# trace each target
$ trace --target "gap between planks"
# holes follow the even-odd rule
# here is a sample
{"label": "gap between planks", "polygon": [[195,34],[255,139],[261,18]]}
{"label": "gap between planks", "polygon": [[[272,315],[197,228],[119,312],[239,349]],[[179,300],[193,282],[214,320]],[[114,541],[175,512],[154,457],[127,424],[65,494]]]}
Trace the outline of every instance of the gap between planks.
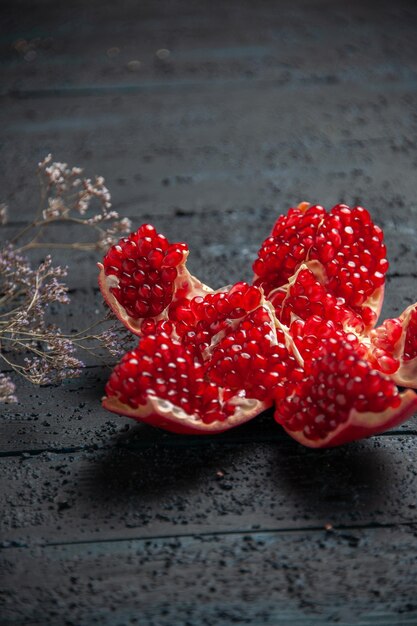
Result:
{"label": "gap between planks", "polygon": [[[43,542],[36,543],[36,547],[43,548],[65,547],[86,545],[88,546],[104,544],[121,543],[161,541],[169,539],[191,539],[232,536],[241,537],[249,536],[260,537],[267,535],[303,534],[307,533],[311,534],[318,533],[335,533],[348,531],[368,531],[384,529],[407,528],[413,528],[417,526],[415,521],[408,522],[388,522],[384,523],[372,522],[362,524],[332,525],[330,529],[320,525],[276,528],[270,528],[225,530],[182,533],[169,533],[165,534],[95,539]],[[18,549],[29,549],[34,546],[22,542],[16,545],[17,542],[12,540],[9,545],[1,545],[0,551]]]}
{"label": "gap between planks", "polygon": [[[274,435],[263,435],[257,436],[252,434],[249,436],[230,439],[214,439],[204,436],[187,440],[173,438],[167,441],[146,441],[135,440],[133,444],[114,444],[110,442],[102,445],[96,444],[90,444],[75,446],[51,447],[43,447],[29,449],[7,450],[0,450],[0,459],[4,459],[21,456],[26,458],[43,454],[69,454],[79,452],[85,452],[103,450],[110,450],[116,448],[127,450],[133,452],[155,446],[159,448],[185,448],[211,446],[214,444],[229,447],[238,447],[250,443],[285,443],[286,439],[281,429]],[[395,430],[378,433],[378,437],[390,437],[398,439],[417,436],[417,429],[409,430]]]}
{"label": "gap between planks", "polygon": [[[358,81],[345,80],[339,75],[326,74],[322,76],[304,77],[291,81],[286,82],[277,78],[266,79],[262,78],[258,79],[253,78],[195,79],[154,80],[143,81],[134,84],[122,85],[117,84],[85,86],[65,86],[36,89],[14,89],[0,91],[0,97],[16,99],[78,97],[103,96],[115,94],[128,95],[134,95],[149,92],[182,89],[217,88],[248,86],[258,89],[263,87],[274,88],[284,91],[296,91],[307,88],[322,90],[323,87],[340,89],[341,85],[347,86],[351,84],[357,85]],[[382,85],[385,93],[403,90],[405,86],[408,91],[417,91],[417,75],[411,70],[406,77],[393,84],[384,79],[370,81],[365,79],[362,84],[367,91],[380,93]]]}

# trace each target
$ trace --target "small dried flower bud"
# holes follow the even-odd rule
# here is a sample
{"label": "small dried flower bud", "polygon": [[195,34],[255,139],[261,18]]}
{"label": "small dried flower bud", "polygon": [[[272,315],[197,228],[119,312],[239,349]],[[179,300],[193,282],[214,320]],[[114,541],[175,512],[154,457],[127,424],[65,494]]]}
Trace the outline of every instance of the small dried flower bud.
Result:
{"label": "small dried flower bud", "polygon": [[17,403],[17,398],[15,394],[15,386],[11,379],[2,373],[0,373],[0,403]]}

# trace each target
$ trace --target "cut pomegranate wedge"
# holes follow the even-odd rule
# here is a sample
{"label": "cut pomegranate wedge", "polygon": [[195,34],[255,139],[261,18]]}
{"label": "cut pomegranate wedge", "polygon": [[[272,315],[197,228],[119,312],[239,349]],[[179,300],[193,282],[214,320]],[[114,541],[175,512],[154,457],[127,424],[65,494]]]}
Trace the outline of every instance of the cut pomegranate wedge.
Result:
{"label": "cut pomegranate wedge", "polygon": [[338,298],[343,298],[345,304],[362,318],[365,329],[370,329],[375,325],[381,309],[383,297],[385,276],[388,266],[382,230],[378,226],[374,225],[368,212],[362,207],[350,208],[344,204],[337,205],[328,212],[319,205],[311,206],[307,203],[301,203],[298,207],[290,209],[286,215],[278,218],[270,236],[264,242],[253,265],[255,276],[254,283],[264,289],[266,297],[272,299],[276,290],[288,283],[290,277],[296,273],[301,264],[319,261],[324,269],[323,284],[328,292]]}
{"label": "cut pomegranate wedge", "polygon": [[305,377],[293,390],[289,396],[277,402],[276,407],[275,418],[294,439],[306,446],[318,448],[335,446],[383,432],[404,422],[417,411],[417,395],[410,390],[400,394],[394,382],[388,377],[374,369],[356,353],[354,346],[348,341],[330,338],[321,342],[320,356],[305,363]]}
{"label": "cut pomegranate wedge", "polygon": [[397,318],[385,320],[382,325],[370,332],[370,340],[369,357],[374,366],[390,376],[399,386],[417,388],[417,303],[409,307]]}
{"label": "cut pomegranate wedge", "polygon": [[107,397],[103,400],[103,406],[110,410],[176,433],[203,434],[219,433],[250,420],[267,406],[264,402],[238,395],[226,387],[220,387],[205,379],[205,364],[195,357],[194,351],[184,346],[164,332],[154,335],[150,335],[142,339],[138,348],[126,354],[113,372],[106,386]]}
{"label": "cut pomegranate wedge", "polygon": [[111,247],[103,259],[103,264],[99,263],[99,284],[103,297],[118,319],[134,334],[142,335],[142,322],[151,320],[156,321],[167,318],[167,309],[175,300],[209,293],[213,291],[189,273],[185,265],[189,253],[187,245],[183,243],[171,243],[150,224],[144,224],[134,233],[120,240],[118,244]]}
{"label": "cut pomegranate wedge", "polygon": [[345,329],[353,329],[359,333],[363,331],[364,325],[361,317],[353,310],[346,305],[344,298],[335,296],[328,291],[323,283],[325,282],[325,272],[320,262],[315,261],[308,264],[302,264],[297,271],[290,279],[288,284],[275,290],[270,295],[277,317],[283,323],[289,326],[294,319],[306,320],[313,316],[317,316],[324,320],[331,320]]}
{"label": "cut pomegranate wedge", "polygon": [[302,361],[286,328],[277,321],[271,318],[270,307],[263,305],[248,315],[239,324],[234,331],[226,335],[214,348],[207,366],[207,372],[209,379],[217,384],[225,384],[229,387],[236,390],[243,389],[246,395],[261,400],[268,400],[272,397],[284,397],[286,393],[289,379],[293,382],[301,380],[304,374],[302,366]]}
{"label": "cut pomegranate wedge", "polygon": [[227,290],[196,297],[190,301],[182,299],[172,303],[169,309],[170,319],[144,325],[144,335],[137,349],[126,355],[114,371],[106,388],[107,396],[102,403],[108,409],[175,432],[208,434],[223,431],[249,420],[272,404],[274,395],[282,397],[286,394],[283,385],[290,374],[294,380],[300,380],[304,372],[293,355],[292,342],[287,331],[275,318],[272,306],[265,301],[260,290],[245,283],[238,283]]}

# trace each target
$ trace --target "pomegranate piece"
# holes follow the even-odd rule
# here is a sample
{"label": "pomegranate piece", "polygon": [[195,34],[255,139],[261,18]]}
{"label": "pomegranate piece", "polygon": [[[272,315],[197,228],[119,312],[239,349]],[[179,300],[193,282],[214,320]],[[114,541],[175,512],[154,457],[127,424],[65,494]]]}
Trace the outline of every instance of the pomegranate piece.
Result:
{"label": "pomegranate piece", "polygon": [[225,287],[215,292],[202,296],[196,296],[191,299],[181,299],[173,303],[169,310],[169,317],[174,324],[176,333],[182,340],[185,345],[194,345],[201,355],[206,351],[210,352],[212,345],[216,343],[226,334],[237,326],[242,318],[246,317],[248,313],[262,306],[267,307],[265,314],[270,322],[274,317],[273,309],[266,302],[260,289],[244,282],[240,282],[230,287]]}
{"label": "pomegranate piece", "polygon": [[336,446],[393,428],[405,421],[417,410],[417,396],[411,389],[400,395],[395,384],[391,379],[375,369],[358,355],[352,343],[332,337],[321,342],[321,351],[319,356],[305,363],[305,376],[288,397],[277,401],[275,418],[294,439],[306,446],[319,448]]}
{"label": "pomegranate piece", "polygon": [[382,325],[371,331],[370,336],[369,358],[374,367],[389,375],[399,386],[417,388],[417,302],[409,307],[397,318],[385,320]]}
{"label": "pomegranate piece", "polygon": [[375,325],[382,305],[385,277],[388,265],[382,231],[378,226],[374,225],[368,212],[362,207],[350,208],[344,204],[337,205],[328,212],[319,205],[311,206],[307,203],[301,203],[298,207],[289,209],[287,215],[279,217],[270,235],[264,242],[253,265],[255,274],[254,283],[262,287],[267,298],[272,297],[275,291],[285,285],[303,263],[320,262],[324,270],[323,283],[329,293],[338,298],[342,298],[347,306],[360,316],[366,329],[370,329]]}
{"label": "pomegranate piece", "polygon": [[217,344],[211,355],[207,371],[209,379],[217,384],[224,384],[233,389],[244,389],[246,394],[259,400],[268,400],[272,397],[282,397],[286,394],[290,378],[292,382],[302,378],[304,372],[293,352],[293,341],[289,338],[288,331],[277,321],[273,322],[267,307],[259,307],[240,322],[235,331],[228,334]]}
{"label": "pomegranate piece", "polygon": [[172,302],[168,309],[169,319],[145,320],[141,328],[143,336],[138,348],[126,355],[115,369],[108,383],[103,404],[107,409],[175,432],[208,434],[223,431],[247,421],[272,404],[274,394],[281,397],[286,394],[283,385],[290,373],[295,380],[304,374],[291,352],[292,341],[287,331],[275,318],[272,306],[264,300],[261,290],[245,283],[238,283],[227,289],[188,300],[183,298]]}
{"label": "pomegranate piece", "polygon": [[337,298],[327,291],[321,282],[323,275],[320,263],[315,262],[308,265],[302,264],[288,284],[272,292],[270,296],[278,318],[290,327],[295,343],[303,358],[309,359],[318,348],[321,339],[331,336],[354,343],[356,352],[376,369],[390,376],[400,386],[417,388],[417,304],[410,306],[399,318],[387,320],[379,327],[367,332],[359,315],[346,305],[343,298]]}
{"label": "pomegranate piece", "polygon": [[118,244],[111,247],[103,259],[103,264],[99,263],[99,284],[103,297],[118,319],[134,334],[141,335],[143,321],[166,319],[168,306],[177,299],[209,293],[211,289],[199,281],[189,273],[185,266],[189,252],[186,243],[171,243],[150,224],[144,224],[134,233],[120,240]]}
{"label": "pomegranate piece", "polygon": [[303,263],[290,279],[288,284],[271,292],[270,298],[278,318],[282,323],[289,325],[295,318],[306,320],[313,316],[326,320],[331,320],[341,327],[354,329],[358,333],[364,330],[364,325],[360,316],[345,304],[344,298],[332,295],[320,281],[324,281],[324,272],[321,263],[313,262],[308,265]]}
{"label": "pomegranate piece", "polygon": [[212,434],[221,432],[244,423],[263,411],[271,403],[248,397],[243,389],[238,393],[224,385],[220,386],[206,378],[206,365],[203,360],[197,358],[193,349],[184,345],[161,329],[157,334],[147,336],[142,339],[138,348],[126,354],[111,375],[106,387],[106,396],[103,401],[103,406],[110,410],[176,433],[203,434]]}

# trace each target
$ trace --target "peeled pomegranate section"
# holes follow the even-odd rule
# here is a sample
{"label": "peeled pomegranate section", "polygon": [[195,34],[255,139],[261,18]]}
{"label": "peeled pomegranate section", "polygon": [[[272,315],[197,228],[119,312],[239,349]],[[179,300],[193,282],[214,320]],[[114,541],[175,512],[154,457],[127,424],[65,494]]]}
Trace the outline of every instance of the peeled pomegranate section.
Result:
{"label": "peeled pomegranate section", "polygon": [[321,352],[319,356],[306,362],[304,379],[293,389],[291,394],[276,404],[275,418],[294,439],[309,447],[328,447],[335,446],[381,432],[399,425],[413,415],[417,408],[417,395],[410,389],[401,395],[392,380],[371,367],[369,363],[360,358],[350,342],[331,338],[321,343]]}
{"label": "peeled pomegranate section", "polygon": [[142,334],[141,328],[144,320],[157,320],[166,318],[167,307],[176,299],[211,292],[210,288],[204,285],[189,273],[185,266],[187,257],[189,253],[187,244],[181,243],[172,244],[150,224],[144,224],[134,233],[120,240],[118,244],[110,248],[99,267],[99,284],[103,297],[118,319],[133,333],[138,335]]}
{"label": "peeled pomegranate section", "polygon": [[106,386],[106,397],[102,404],[109,409],[175,432],[190,432],[210,429],[211,424],[218,423],[217,431],[223,430],[228,418],[235,413],[236,408],[223,398],[223,390],[214,385],[206,385],[204,378],[204,366],[187,349],[164,332],[159,332],[158,335],[150,335],[142,339],[138,348],[125,355],[121,362],[114,370]]}
{"label": "peeled pomegranate section", "polygon": [[292,340],[289,336],[286,328],[281,325],[276,319],[274,322],[267,307],[259,307],[242,320],[234,331],[229,333],[220,341],[212,352],[208,366],[208,378],[218,384],[223,383],[233,389],[243,389],[248,396],[261,400],[269,400],[273,397],[280,397],[285,395],[289,379],[293,381],[300,380],[303,375],[303,371],[294,353]]}
{"label": "peeled pomegranate section", "polygon": [[407,308],[398,318],[384,320],[382,325],[370,332],[370,358],[377,368],[386,373],[400,386],[417,388],[417,303]]}
{"label": "peeled pomegranate section", "polygon": [[323,283],[330,294],[343,299],[344,303],[361,317],[365,328],[373,328],[379,315],[383,299],[385,276],[388,266],[382,230],[373,223],[368,212],[362,207],[350,208],[344,204],[337,205],[328,212],[319,205],[311,206],[307,203],[301,203],[298,207],[290,209],[286,215],[278,218],[270,236],[264,242],[253,265],[255,276],[254,283],[264,288],[266,297],[273,299],[275,291],[286,284],[302,263],[320,262],[324,270]]}
{"label": "peeled pomegranate section", "polygon": [[195,351],[169,336],[166,332],[161,331],[157,334],[147,336],[142,339],[138,348],[125,355],[120,364],[116,366],[106,386],[106,397],[103,401],[103,406],[110,410],[177,433],[212,434],[221,432],[246,422],[264,410],[273,400],[264,401],[245,395],[245,389],[233,390],[223,383],[219,385],[207,379],[205,361],[196,357]]}
{"label": "peeled pomegranate section", "polygon": [[[115,369],[106,388],[107,397],[102,402],[107,409],[177,432],[208,434],[223,431],[247,421],[272,404],[274,393],[280,395],[278,388],[288,377],[290,369],[296,379],[298,363],[290,351],[292,341],[275,318],[272,306],[265,301],[260,289],[242,282],[217,292],[189,299],[181,298],[172,302],[167,311],[168,320],[145,320],[142,324],[142,339],[138,348],[127,355]],[[298,377],[303,371],[298,367]]]}

